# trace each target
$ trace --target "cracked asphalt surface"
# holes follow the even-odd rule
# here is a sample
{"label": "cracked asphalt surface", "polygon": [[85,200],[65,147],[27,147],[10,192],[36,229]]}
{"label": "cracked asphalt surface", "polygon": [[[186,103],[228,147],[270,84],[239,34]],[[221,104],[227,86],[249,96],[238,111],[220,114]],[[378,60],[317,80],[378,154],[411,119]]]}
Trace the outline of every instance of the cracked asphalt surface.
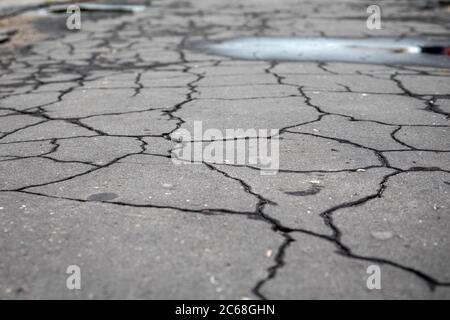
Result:
{"label": "cracked asphalt surface", "polygon": [[[365,28],[367,1],[208,1],[153,1],[145,12],[106,19],[82,20],[81,32],[58,30],[45,39],[16,50],[0,45],[0,297],[4,299],[66,298],[225,299],[427,299],[450,298],[450,121],[450,86],[448,69],[418,67],[310,62],[239,61],[189,50],[188,42],[203,39],[222,39],[235,36],[449,36],[450,16],[444,9],[423,8],[408,1],[383,1],[382,31]],[[257,167],[209,163],[173,165],[171,134],[179,128],[192,129],[194,121],[203,121],[203,128],[280,128],[280,171],[274,176],[261,175]],[[80,265],[82,290],[66,290],[66,268],[70,265]],[[374,264],[381,266],[381,290],[366,289],[367,267]]]}

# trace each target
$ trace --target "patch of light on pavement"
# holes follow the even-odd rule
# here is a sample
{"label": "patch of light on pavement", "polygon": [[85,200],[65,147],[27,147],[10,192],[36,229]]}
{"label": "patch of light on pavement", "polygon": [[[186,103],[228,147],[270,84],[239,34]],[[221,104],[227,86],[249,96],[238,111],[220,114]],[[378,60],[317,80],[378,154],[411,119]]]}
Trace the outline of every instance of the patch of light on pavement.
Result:
{"label": "patch of light on pavement", "polygon": [[[434,41],[417,38],[405,38],[401,39],[384,37],[374,38],[316,38],[286,37],[245,37],[213,42],[196,42],[191,45],[192,49],[206,53],[225,56],[238,59],[253,60],[301,61],[336,62],[403,65],[414,65],[438,67],[450,67],[450,58],[446,54],[450,41]],[[439,50],[431,52],[427,48],[442,48],[442,54],[438,54]]]}

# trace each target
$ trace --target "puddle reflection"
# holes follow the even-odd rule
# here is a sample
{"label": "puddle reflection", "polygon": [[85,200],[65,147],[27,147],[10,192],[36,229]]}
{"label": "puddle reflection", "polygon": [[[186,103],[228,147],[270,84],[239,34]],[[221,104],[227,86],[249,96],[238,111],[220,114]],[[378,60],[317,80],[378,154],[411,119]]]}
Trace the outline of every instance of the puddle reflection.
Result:
{"label": "puddle reflection", "polygon": [[[78,3],[77,5],[82,12],[108,13],[136,13],[145,10],[146,6],[142,5],[129,5],[115,4],[93,3]],[[67,14],[67,5],[52,5],[47,8],[39,10],[41,14]]]}

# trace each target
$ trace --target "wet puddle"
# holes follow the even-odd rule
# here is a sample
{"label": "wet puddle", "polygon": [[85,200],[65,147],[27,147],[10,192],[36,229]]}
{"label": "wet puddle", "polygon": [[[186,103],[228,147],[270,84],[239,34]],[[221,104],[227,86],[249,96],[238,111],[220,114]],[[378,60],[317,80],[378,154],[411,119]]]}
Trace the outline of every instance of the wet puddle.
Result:
{"label": "wet puddle", "polygon": [[213,42],[209,41],[191,43],[190,48],[195,51],[238,59],[251,60],[290,61],[335,62],[358,63],[390,65],[409,65],[446,68],[450,68],[450,39],[392,38],[385,37],[373,38],[346,38],[280,37],[242,37]]}
{"label": "wet puddle", "polygon": [[[69,4],[52,4],[39,9],[27,12],[27,15],[33,17],[33,27],[39,32],[53,38],[62,36],[68,32],[72,32],[66,28],[67,17],[74,13],[72,10],[68,12]],[[110,0],[109,3],[98,3],[90,2],[78,3],[77,5],[80,9],[81,17],[81,21],[98,21],[104,19],[118,18],[118,17],[136,14],[147,9],[148,5],[144,4],[116,4],[114,0]],[[121,2],[126,3],[126,1]]]}
{"label": "wet puddle", "polygon": [[[144,11],[147,7],[144,5],[111,4],[101,3],[93,3],[88,2],[77,4],[83,14],[88,15],[87,18],[91,19],[102,18],[108,18],[122,15],[127,14],[132,14]],[[47,16],[68,15],[67,11],[68,5],[67,4],[63,5],[52,5],[42,9],[38,10],[38,14],[42,16]]]}
{"label": "wet puddle", "polygon": [[321,187],[317,186],[312,186],[312,187],[306,190],[300,191],[291,191],[289,192],[285,191],[284,193],[288,195],[295,196],[308,196],[317,194],[321,191]]}

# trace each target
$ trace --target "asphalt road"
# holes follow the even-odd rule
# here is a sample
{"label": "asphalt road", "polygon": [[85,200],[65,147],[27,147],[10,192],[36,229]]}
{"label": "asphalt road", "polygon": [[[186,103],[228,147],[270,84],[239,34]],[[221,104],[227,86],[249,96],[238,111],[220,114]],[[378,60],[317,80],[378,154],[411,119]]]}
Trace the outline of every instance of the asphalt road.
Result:
{"label": "asphalt road", "polygon": [[[422,2],[384,1],[382,7],[382,30],[368,30],[366,25],[368,1],[207,1],[155,1],[143,12],[100,19],[82,19],[81,31],[65,30],[65,20],[34,16],[31,10],[13,18],[26,20],[28,33],[36,36],[15,43],[6,41],[0,45],[0,295],[4,299],[71,298],[220,299],[345,299],[450,298],[450,94],[449,69],[344,63],[244,61],[189,50],[190,41],[246,36],[448,36],[450,24],[448,9],[419,7]],[[205,129],[279,129],[279,169],[276,174],[262,175],[257,165],[222,162],[203,158],[196,162],[174,155],[178,144],[174,136],[180,128],[192,133],[198,120]],[[66,285],[68,265],[80,266],[81,290],[69,290]],[[367,267],[374,265],[380,267],[381,289],[369,289]],[[244,135],[236,138],[251,143]]]}

